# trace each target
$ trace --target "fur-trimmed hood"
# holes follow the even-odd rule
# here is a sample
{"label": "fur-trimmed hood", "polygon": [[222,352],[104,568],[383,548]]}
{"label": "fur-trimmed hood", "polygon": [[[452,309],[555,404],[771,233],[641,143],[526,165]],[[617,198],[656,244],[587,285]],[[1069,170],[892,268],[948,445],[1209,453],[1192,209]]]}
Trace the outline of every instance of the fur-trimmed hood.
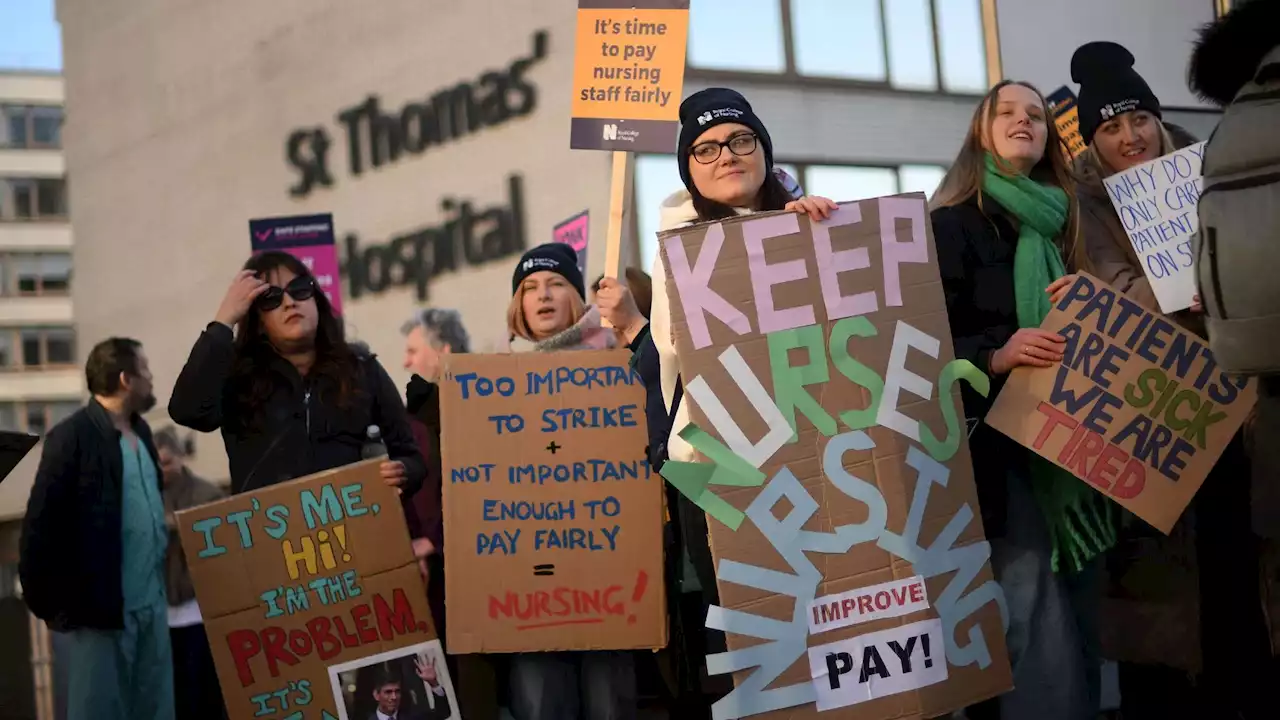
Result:
{"label": "fur-trimmed hood", "polygon": [[1188,69],[1188,82],[1190,89],[1206,100],[1222,106],[1229,104],[1242,87],[1253,78],[1258,66],[1269,53],[1280,45],[1280,0],[1247,0],[1240,3],[1220,20],[1202,27]]}

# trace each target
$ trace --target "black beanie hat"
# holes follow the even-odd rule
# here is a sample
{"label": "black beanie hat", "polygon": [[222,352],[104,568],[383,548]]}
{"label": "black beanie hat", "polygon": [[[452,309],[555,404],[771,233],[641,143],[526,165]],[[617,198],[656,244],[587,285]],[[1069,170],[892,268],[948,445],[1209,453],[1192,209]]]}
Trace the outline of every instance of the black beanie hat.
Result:
{"label": "black beanie hat", "polygon": [[1090,144],[1098,127],[1113,117],[1136,110],[1146,110],[1161,119],[1162,115],[1159,101],[1143,78],[1132,68],[1135,58],[1125,47],[1112,42],[1099,41],[1085,44],[1077,49],[1073,55],[1070,66],[1072,80],[1080,85],[1077,103],[1080,133],[1085,144]]}
{"label": "black beanie hat", "polygon": [[586,295],[583,275],[579,269],[576,251],[566,243],[553,242],[537,246],[524,253],[516,267],[512,279],[512,295],[514,296],[523,281],[532,274],[541,271],[548,271],[559,274],[569,281],[585,301]]}
{"label": "black beanie hat", "polygon": [[686,188],[691,193],[696,192],[688,168],[690,151],[693,144],[706,130],[724,123],[738,123],[751,129],[758,137],[765,156],[766,173],[773,169],[773,151],[771,139],[766,129],[744,96],[734,90],[725,88],[709,88],[694,93],[682,102],[679,109],[680,130],[677,151],[679,172]]}

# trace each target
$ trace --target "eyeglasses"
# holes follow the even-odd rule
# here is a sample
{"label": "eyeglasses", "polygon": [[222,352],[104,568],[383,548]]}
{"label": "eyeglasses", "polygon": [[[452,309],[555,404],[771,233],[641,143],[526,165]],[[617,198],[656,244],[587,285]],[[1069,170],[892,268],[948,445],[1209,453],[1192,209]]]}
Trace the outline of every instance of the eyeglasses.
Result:
{"label": "eyeglasses", "polygon": [[257,309],[262,312],[270,312],[282,306],[286,292],[295,302],[304,302],[314,297],[316,287],[313,280],[307,277],[296,277],[288,283],[286,287],[270,286],[268,290],[258,297],[256,304]]}
{"label": "eyeglasses", "polygon": [[710,141],[698,144],[691,149],[690,153],[695,160],[701,164],[710,164],[717,161],[720,157],[724,147],[728,147],[732,154],[738,156],[748,156],[755,152],[758,143],[756,134],[751,133],[745,133],[734,136],[723,142]]}

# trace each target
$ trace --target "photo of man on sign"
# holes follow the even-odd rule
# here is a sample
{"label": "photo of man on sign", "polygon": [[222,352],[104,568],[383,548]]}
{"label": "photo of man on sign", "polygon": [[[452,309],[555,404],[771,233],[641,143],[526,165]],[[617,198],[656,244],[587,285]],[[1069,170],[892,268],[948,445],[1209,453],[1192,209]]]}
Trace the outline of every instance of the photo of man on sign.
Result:
{"label": "photo of man on sign", "polygon": [[330,677],[342,720],[450,720],[455,717],[455,694],[439,640],[417,645],[336,666],[330,669]]}

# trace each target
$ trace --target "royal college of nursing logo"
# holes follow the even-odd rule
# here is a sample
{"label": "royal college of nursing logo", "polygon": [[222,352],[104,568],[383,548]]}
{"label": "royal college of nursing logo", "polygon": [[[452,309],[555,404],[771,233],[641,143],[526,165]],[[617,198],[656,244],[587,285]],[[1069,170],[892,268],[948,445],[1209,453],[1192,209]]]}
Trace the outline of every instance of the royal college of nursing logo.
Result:
{"label": "royal college of nursing logo", "polygon": [[616,141],[618,138],[618,128],[616,124],[604,124],[602,130],[602,135],[604,140],[611,141]]}
{"label": "royal college of nursing logo", "polygon": [[704,125],[712,120],[712,115],[710,111],[708,111],[697,117],[698,125]]}

